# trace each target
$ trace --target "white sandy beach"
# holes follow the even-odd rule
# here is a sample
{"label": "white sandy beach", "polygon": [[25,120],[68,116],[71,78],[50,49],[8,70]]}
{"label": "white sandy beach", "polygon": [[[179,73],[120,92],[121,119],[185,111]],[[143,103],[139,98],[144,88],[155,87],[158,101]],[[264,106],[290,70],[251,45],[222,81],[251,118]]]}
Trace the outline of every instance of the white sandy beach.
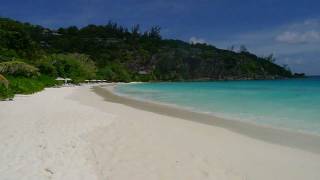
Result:
{"label": "white sandy beach", "polygon": [[39,93],[28,96],[17,96],[14,101],[0,102],[0,180],[43,180],[47,179],[60,180],[200,180],[208,179],[215,180],[232,180],[236,179],[249,180],[320,180],[320,154],[296,148],[264,141],[222,128],[136,109],[125,105],[108,102],[91,90],[90,86],[51,88]]}

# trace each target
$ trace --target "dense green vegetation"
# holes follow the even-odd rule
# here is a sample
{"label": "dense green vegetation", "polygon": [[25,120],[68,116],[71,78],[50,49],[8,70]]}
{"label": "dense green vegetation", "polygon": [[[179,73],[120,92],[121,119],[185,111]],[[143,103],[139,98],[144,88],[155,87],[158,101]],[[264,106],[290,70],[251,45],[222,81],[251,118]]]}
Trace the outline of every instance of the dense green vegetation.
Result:
{"label": "dense green vegetation", "polygon": [[5,18],[0,18],[0,73],[9,78],[11,88],[18,89],[16,82],[21,84],[28,79],[36,85],[29,88],[12,91],[15,93],[29,93],[42,89],[34,81],[40,81],[39,77],[47,76],[53,79],[57,77],[67,77],[73,79],[77,83],[87,79],[105,79],[109,81],[162,81],[197,80],[261,79],[292,77],[291,72],[285,68],[275,64],[272,56],[266,57],[259,57],[247,51],[244,47],[238,52],[223,50],[207,44],[192,44],[177,40],[162,39],[159,27],[153,27],[143,33],[138,25],[134,26],[130,30],[115,23],[110,22],[105,25],[89,25],[80,29],[74,26],[55,30],[20,22]]}
{"label": "dense green vegetation", "polygon": [[18,77],[9,76],[8,78],[9,82],[10,82],[8,87],[6,87],[2,84],[0,82],[0,100],[3,99],[9,99],[13,98],[14,94],[31,94],[42,90],[46,87],[51,87],[56,85],[60,82],[56,82],[54,78],[49,76],[41,75],[41,76],[29,78],[20,76]]}
{"label": "dense green vegetation", "polygon": [[96,68],[94,63],[89,57],[89,56],[81,54],[50,54],[52,55],[48,55],[44,56],[38,60],[34,63],[39,69],[40,73],[48,75],[52,77],[68,77],[73,79],[73,81],[77,83],[85,80],[95,78],[96,74]]}

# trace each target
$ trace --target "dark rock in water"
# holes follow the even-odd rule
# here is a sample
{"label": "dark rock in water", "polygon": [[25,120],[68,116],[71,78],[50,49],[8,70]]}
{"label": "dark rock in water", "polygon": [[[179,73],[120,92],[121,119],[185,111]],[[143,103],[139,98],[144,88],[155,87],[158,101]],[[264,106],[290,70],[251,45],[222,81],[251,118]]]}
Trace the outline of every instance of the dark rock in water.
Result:
{"label": "dark rock in water", "polygon": [[305,73],[294,73],[294,75],[292,76],[297,77],[305,77]]}

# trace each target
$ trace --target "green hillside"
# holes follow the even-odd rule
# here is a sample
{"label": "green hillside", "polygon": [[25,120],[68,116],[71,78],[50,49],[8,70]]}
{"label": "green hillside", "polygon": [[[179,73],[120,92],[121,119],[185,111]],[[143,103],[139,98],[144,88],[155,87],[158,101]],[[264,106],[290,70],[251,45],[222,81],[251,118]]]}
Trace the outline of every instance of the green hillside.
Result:
{"label": "green hillside", "polygon": [[[138,25],[129,29],[112,22],[110,22],[105,25],[89,25],[83,28],[71,27],[54,30],[36,25],[20,22],[5,18],[0,18],[0,73],[6,77],[16,77],[39,78],[39,76],[56,77],[70,77],[76,82],[80,82],[86,79],[105,79],[109,81],[167,81],[190,80],[227,80],[250,79],[271,79],[288,77],[292,77],[292,73],[287,69],[276,64],[271,56],[267,58],[259,57],[245,50],[239,52],[235,52],[227,50],[219,49],[211,45],[203,44],[191,44],[180,40],[164,39],[161,36],[159,27],[154,27],[142,33]],[[15,68],[8,69],[8,61],[19,62],[24,62],[25,64]],[[9,63],[10,66],[14,66],[20,63]],[[28,70],[32,71],[31,76]],[[18,68],[24,68],[22,71]]]}

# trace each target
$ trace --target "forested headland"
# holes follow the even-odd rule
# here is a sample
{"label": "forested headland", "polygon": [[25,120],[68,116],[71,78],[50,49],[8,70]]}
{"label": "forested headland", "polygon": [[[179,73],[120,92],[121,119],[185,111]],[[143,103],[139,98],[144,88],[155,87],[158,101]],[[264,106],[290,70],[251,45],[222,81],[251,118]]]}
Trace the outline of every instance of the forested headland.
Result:
{"label": "forested headland", "polygon": [[57,77],[71,78],[76,83],[89,79],[102,79],[112,82],[149,81],[178,81],[201,80],[236,80],[289,78],[293,76],[290,70],[285,67],[275,64],[273,56],[259,57],[242,48],[240,51],[224,50],[208,44],[193,44],[179,40],[165,39],[161,37],[160,27],[156,26],[146,31],[142,31],[139,25],[127,28],[112,22],[102,25],[90,25],[80,28],[73,26],[65,28],[51,29],[37,25],[19,22],[8,18],[0,18],[0,98],[12,97],[15,93],[33,93],[46,87],[55,85]]}

